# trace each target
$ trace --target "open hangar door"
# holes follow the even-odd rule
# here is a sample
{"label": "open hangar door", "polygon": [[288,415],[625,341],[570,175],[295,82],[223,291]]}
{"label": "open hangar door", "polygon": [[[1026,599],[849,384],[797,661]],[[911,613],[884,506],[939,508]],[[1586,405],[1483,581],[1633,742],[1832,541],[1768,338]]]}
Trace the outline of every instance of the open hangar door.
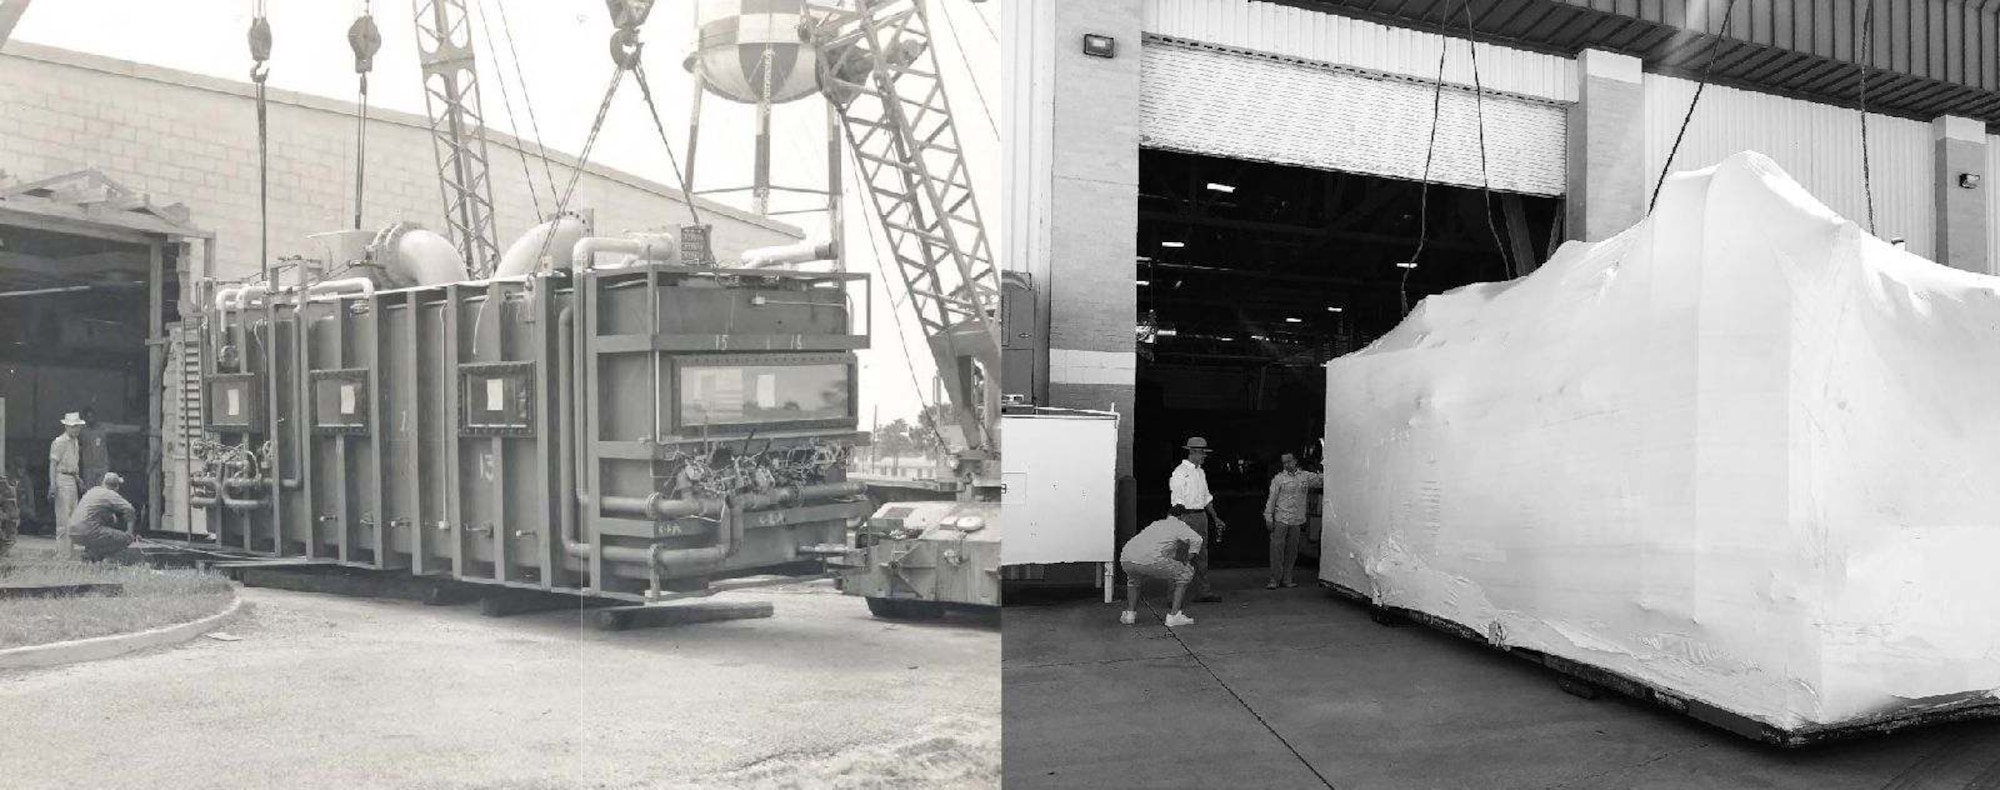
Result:
{"label": "open hangar door", "polygon": [[136,506],[141,527],[158,529],[165,514],[162,453],[162,397],[167,327],[179,320],[183,281],[193,242],[202,242],[204,255],[213,255],[212,235],[191,226],[185,206],[155,204],[149,196],[131,191],[93,170],[83,170],[31,183],[0,187],[0,462],[16,487],[25,532],[54,532],[47,453],[66,413],[81,412],[91,421],[82,438],[83,483],[93,486],[104,471],[118,472],[126,481],[121,493]]}
{"label": "open hangar door", "polygon": [[1168,506],[1167,480],[1184,455],[1180,448],[1188,436],[1204,436],[1215,449],[1206,467],[1219,514],[1234,529],[1211,560],[1216,565],[1260,565],[1268,561],[1261,513],[1268,485],[1283,452],[1296,452],[1308,466],[1318,467],[1324,426],[1325,361],[1362,348],[1394,327],[1423,297],[1472,283],[1505,280],[1528,272],[1560,243],[1561,198],[1430,184],[1387,177],[1149,149],[1140,157],[1137,396],[1135,406],[1135,472],[1139,479],[1139,524],[1164,516]]}

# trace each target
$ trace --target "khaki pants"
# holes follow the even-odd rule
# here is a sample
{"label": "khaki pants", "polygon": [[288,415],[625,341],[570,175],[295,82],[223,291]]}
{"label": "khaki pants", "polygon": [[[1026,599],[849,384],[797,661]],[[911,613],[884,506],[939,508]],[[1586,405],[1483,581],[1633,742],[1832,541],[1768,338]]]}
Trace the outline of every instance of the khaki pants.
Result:
{"label": "khaki pants", "polygon": [[80,498],[79,481],[73,475],[57,475],[53,483],[52,494],[54,501],[55,528],[59,541],[66,555],[71,546],[69,535],[69,523]]}
{"label": "khaki pants", "polygon": [[1270,581],[1274,583],[1289,583],[1297,560],[1303,524],[1288,525],[1273,523],[1270,530],[1269,560],[1270,564]]}

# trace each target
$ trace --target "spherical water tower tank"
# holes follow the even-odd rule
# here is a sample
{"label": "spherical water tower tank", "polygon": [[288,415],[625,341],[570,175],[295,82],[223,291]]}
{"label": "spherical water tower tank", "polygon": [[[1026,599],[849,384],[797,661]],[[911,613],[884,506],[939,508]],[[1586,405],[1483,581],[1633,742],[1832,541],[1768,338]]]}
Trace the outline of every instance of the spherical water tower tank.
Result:
{"label": "spherical water tower tank", "polygon": [[794,101],[818,91],[816,51],[802,39],[800,24],[806,20],[806,0],[700,0],[696,15],[698,40],[691,64],[713,93],[734,101],[754,105],[766,97],[765,61],[770,60],[768,99],[773,104]]}

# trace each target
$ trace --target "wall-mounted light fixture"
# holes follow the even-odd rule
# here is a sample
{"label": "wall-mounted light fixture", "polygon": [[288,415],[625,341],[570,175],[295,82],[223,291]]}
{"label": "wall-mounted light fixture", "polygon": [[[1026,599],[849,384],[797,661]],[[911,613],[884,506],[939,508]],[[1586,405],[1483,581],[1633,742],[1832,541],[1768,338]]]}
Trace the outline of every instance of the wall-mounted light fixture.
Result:
{"label": "wall-mounted light fixture", "polygon": [[1088,56],[1106,58],[1114,58],[1116,49],[1116,40],[1108,35],[1085,33],[1082,41],[1083,53]]}

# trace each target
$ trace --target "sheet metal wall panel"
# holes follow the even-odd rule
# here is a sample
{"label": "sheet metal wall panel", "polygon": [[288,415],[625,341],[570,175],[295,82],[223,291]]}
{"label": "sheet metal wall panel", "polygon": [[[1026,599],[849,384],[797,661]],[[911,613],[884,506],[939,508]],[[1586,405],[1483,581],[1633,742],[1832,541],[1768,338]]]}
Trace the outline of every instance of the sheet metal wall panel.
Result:
{"label": "sheet metal wall panel", "polygon": [[[1872,0],[1874,11],[1872,43],[1875,66],[1905,74],[1991,90],[2000,89],[2000,73],[1992,56],[2000,49],[2000,4],[1989,0]],[[1741,0],[1736,7],[1728,38],[1853,63],[1857,54],[1852,43],[1870,0]],[[1659,0],[1635,5],[1618,0],[1554,0],[1562,4],[1718,35],[1728,0]],[[1424,14],[1432,9],[1415,5],[1400,13]]]}
{"label": "sheet metal wall panel", "polygon": [[[1771,157],[1831,209],[1867,228],[1867,215],[1860,142],[1860,116],[1855,110],[1712,85],[1705,90],[1674,163],[1675,172],[1707,167],[1740,150],[1754,150]],[[1929,124],[1871,113],[1868,124],[1877,236],[1884,238],[1904,237],[1908,250],[1928,258],[1934,256],[1932,179],[1934,154]],[[1649,73],[1645,75],[1645,187],[1649,198],[1697,86],[1693,81]]]}
{"label": "sheet metal wall panel", "polygon": [[[1143,51],[1142,143],[1148,147],[1414,180],[1424,177],[1433,102],[1432,87],[1418,82],[1369,76],[1330,66],[1150,40]],[[1540,195],[1562,195],[1566,186],[1566,107],[1558,104],[1490,96],[1484,101],[1486,164],[1493,189]],[[1447,89],[1443,95],[1430,178],[1439,182],[1476,188],[1482,184],[1477,101],[1471,92]]]}
{"label": "sheet metal wall panel", "polygon": [[[1249,0],[1145,0],[1145,32],[1431,81],[1436,78],[1440,39],[1435,30],[1399,27],[1282,4]],[[1487,90],[1572,103],[1577,99],[1576,63],[1572,58],[1483,43],[1478,48],[1479,77]],[[1464,38],[1454,37],[1446,55],[1445,78],[1447,84],[1473,87],[1472,60]]]}
{"label": "sheet metal wall panel", "polygon": [[2000,198],[1993,195],[1993,190],[2000,189],[2000,135],[1989,135],[1987,139],[1985,172],[1981,189],[1987,190],[1988,212],[1987,228],[1988,232],[1988,271],[2000,273]]}

